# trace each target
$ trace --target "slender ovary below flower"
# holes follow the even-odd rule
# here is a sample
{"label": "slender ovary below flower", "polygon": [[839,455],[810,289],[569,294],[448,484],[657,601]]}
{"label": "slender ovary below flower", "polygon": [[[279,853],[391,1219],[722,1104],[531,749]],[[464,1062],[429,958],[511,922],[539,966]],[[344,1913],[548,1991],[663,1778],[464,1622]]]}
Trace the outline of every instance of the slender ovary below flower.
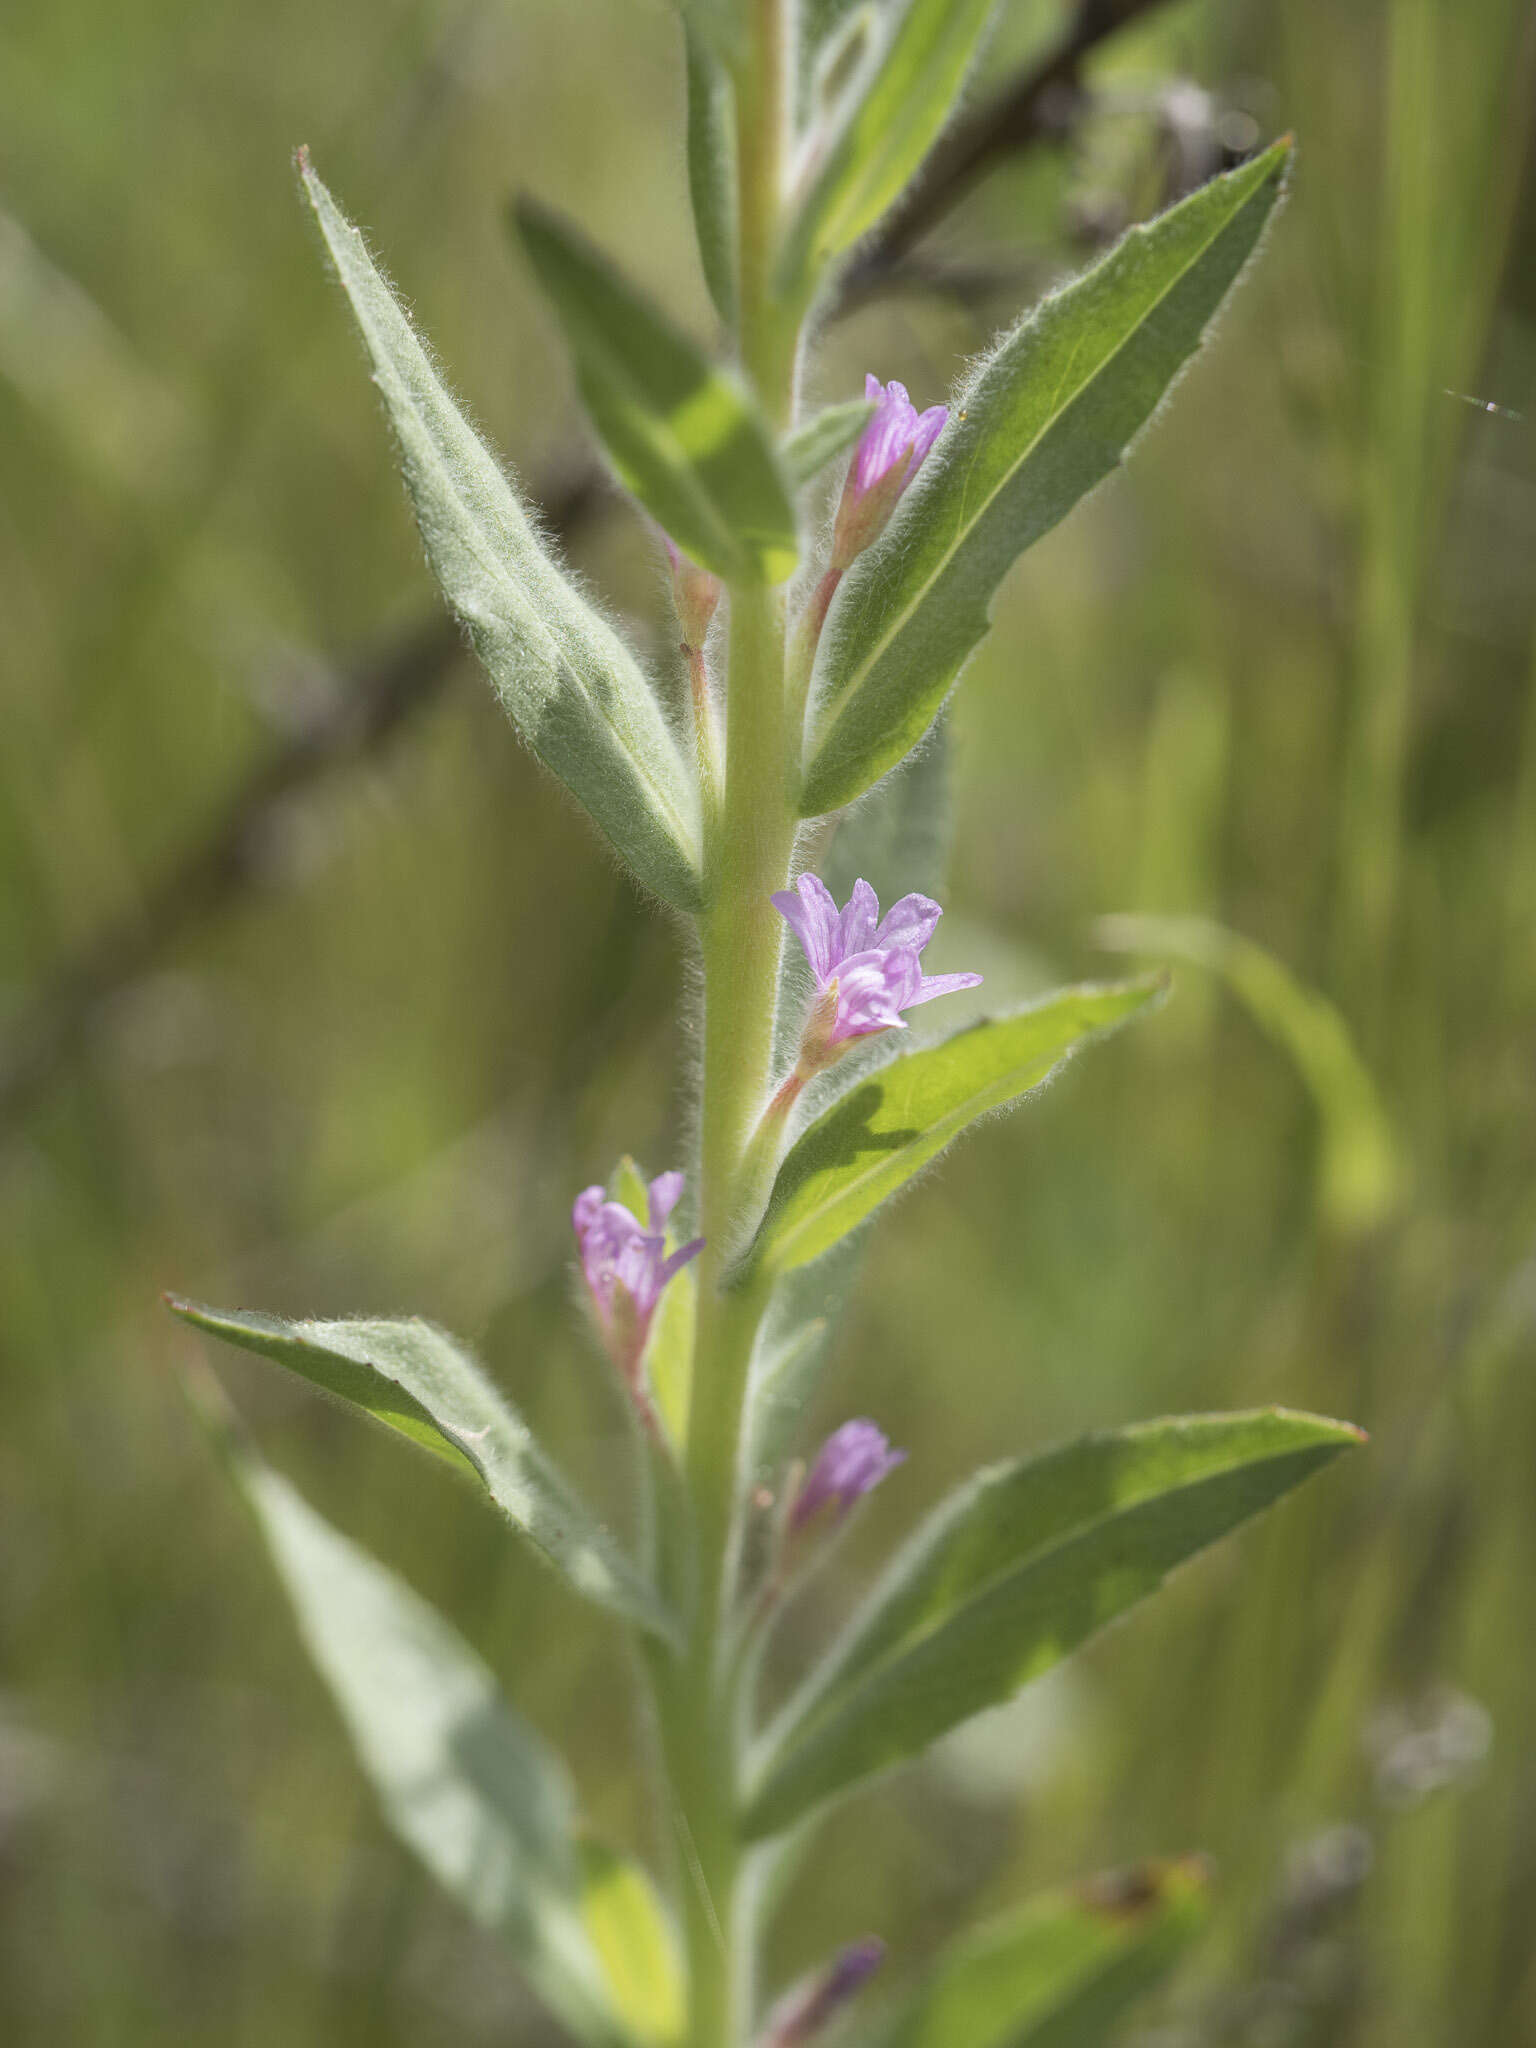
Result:
{"label": "slender ovary below flower", "polygon": [[904,1450],[893,1450],[883,1432],[871,1421],[860,1418],[841,1425],[823,1445],[795,1501],[789,1517],[789,1530],[796,1532],[825,1507],[832,1506],[839,1521],[908,1456]]}
{"label": "slender ovary below flower", "polygon": [[648,1415],[648,1401],[640,1381],[641,1361],[654,1315],[664,1289],[674,1276],[702,1250],[704,1239],[698,1238],[667,1255],[665,1227],[683,1191],[683,1174],[671,1171],[651,1180],[647,1193],[648,1216],[644,1223],[625,1204],[610,1199],[602,1186],[585,1188],[573,1204],[572,1219],[584,1275],[609,1352]]}
{"label": "slender ovary below flower", "polygon": [[866,396],[876,409],[857,446],[846,479],[835,522],[831,564],[833,572],[843,571],[882,531],[903,491],[910,483],[948,420],[947,408],[941,405],[917,413],[904,386],[894,381],[884,386],[871,374],[866,376]]}
{"label": "slender ovary below flower", "polygon": [[983,977],[972,972],[928,977],[921,969],[921,955],[943,911],[930,897],[914,893],[901,898],[881,920],[876,892],[864,879],[856,881],[847,906],[840,912],[825,884],[816,875],[801,875],[793,891],[776,892],[771,900],[799,939],[816,980],[818,994],[807,1021],[795,1074],[801,1082],[832,1064],[855,1039],[893,1028],[905,1028],[902,1011],[944,995],[978,985]]}
{"label": "slender ovary below flower", "polygon": [[664,532],[662,538],[670,566],[674,604],[682,634],[682,647],[691,654],[702,651],[712,618],[723,594],[719,579],[683,554]]}

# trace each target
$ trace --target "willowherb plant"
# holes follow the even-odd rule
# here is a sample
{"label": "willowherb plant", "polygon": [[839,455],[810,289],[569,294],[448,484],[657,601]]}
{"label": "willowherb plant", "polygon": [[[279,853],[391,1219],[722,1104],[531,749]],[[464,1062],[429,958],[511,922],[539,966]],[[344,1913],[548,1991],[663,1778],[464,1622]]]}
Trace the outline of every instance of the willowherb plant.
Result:
{"label": "willowherb plant", "polygon": [[[1010,564],[1115,466],[1196,348],[1281,197],[1289,147],[1282,142],[1173,207],[1007,331],[946,404],[919,411],[895,382],[805,419],[798,396],[817,317],[851,252],[919,168],[964,82],[992,11],[989,0],[885,0],[854,12],[855,33],[819,67],[801,60],[797,0],[693,0],[685,6],[691,183],[701,254],[723,333],[717,362],[549,209],[520,204],[515,224],[570,349],[592,424],[617,476],[662,531],[677,615],[690,730],[680,731],[625,643],[556,564],[503,468],[462,416],[362,241],[301,152],[301,176],[383,393],[431,566],[522,735],[583,804],[642,886],[690,922],[702,965],[702,1050],[689,1167],[645,1182],[630,1162],[574,1197],[574,1239],[598,1337],[632,1413],[643,1503],[632,1545],[613,1536],[458,1342],[421,1321],[293,1322],[172,1302],[191,1323],[286,1366],[432,1452],[478,1484],[569,1585],[633,1633],[651,1698],[676,1845],[665,1882],[577,1833],[568,1775],[448,1624],[304,1504],[223,1419],[216,1427],[391,1823],[473,1913],[505,1935],[537,1993],[582,2042],[793,2047],[837,2020],[863,2040],[927,2048],[1102,2040],[1121,2003],[1164,1968],[1199,1918],[1204,1880],[1189,1862],[1150,1867],[1127,1893],[1061,1892],[959,1941],[916,1974],[893,1965],[854,2003],[884,1954],[873,1933],[793,1987],[760,1995],[755,1963],[770,1903],[831,1803],[1021,1687],[1155,1587],[1169,1569],[1273,1501],[1359,1436],[1348,1425],[1279,1410],[1156,1421],[989,1466],[928,1516],[772,1719],[758,1714],[757,1666],[778,1614],[859,1501],[902,1462],[873,1419],[848,1420],[816,1451],[793,1436],[861,1228],[973,1120],[1023,1099],[1081,1045],[1150,1006],[1157,982],[1078,987],[944,1037],[904,1038],[910,1012],[980,979],[923,970],[941,906],[923,891],[933,830],[933,748],[913,759],[988,622],[989,601]],[[847,456],[834,515],[820,538],[804,501]],[[801,1269],[822,1260],[813,1315]]]}

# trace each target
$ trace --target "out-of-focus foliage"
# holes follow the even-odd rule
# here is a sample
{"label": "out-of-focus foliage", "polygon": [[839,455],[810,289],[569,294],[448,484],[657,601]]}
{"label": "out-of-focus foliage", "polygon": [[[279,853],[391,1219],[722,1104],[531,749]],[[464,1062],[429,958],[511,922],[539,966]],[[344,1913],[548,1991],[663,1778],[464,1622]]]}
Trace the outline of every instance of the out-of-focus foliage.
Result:
{"label": "out-of-focus foliage", "polygon": [[[1174,0],[1103,46],[1048,144],[1000,165],[928,247],[947,284],[869,300],[828,332],[810,400],[856,399],[871,368],[930,404],[1026,298],[1227,159],[1286,128],[1299,136],[1295,188],[1260,269],[1141,453],[1011,577],[951,720],[958,863],[933,967],[981,967],[988,1009],[1104,967],[1090,927],[1104,911],[1203,917],[1254,942],[1337,1009],[1375,1085],[1406,1171],[1376,1226],[1340,1232],[1320,1204],[1317,1112],[1305,1078],[1218,985],[1184,971],[1173,1000],[1012,1121],[980,1134],[884,1226],[805,1428],[867,1412],[914,1453],[792,1617],[801,1660],[902,1525],[976,1463],[1159,1409],[1285,1402],[1358,1417],[1374,1445],[1023,1700],[843,1814],[788,1890],[778,1960],[787,1979],[840,1938],[877,1930],[914,1970],[964,1918],[1108,1863],[1188,1846],[1216,1859],[1212,1929],[1139,2026],[1184,2045],[1501,2048],[1536,2029],[1536,1772],[1530,1760],[1536,1437],[1536,240],[1526,10],[1517,0]],[[641,905],[465,665],[386,748],[263,813],[232,890],[115,991],[41,1087],[5,1096],[0,1148],[0,2031],[15,2041],[352,2048],[548,2038],[499,1952],[437,1897],[383,1828],[240,1515],[170,1387],[159,1285],[325,1317],[374,1301],[462,1329],[589,1495],[623,1501],[630,1442],[568,1300],[568,1201],[623,1151],[671,1162],[673,928]],[[430,0],[411,8],[21,2],[0,21],[0,983],[0,1036],[100,931],[127,933],[252,764],[332,714],[359,657],[415,632],[435,603],[368,385],[286,165],[307,141],[432,334],[452,381],[530,483],[568,475],[579,429],[553,335],[501,233],[511,190],[548,193],[692,332],[712,332],[688,215],[678,23],[662,0]],[[535,1727],[558,1735],[596,1835],[649,1851],[662,1831],[636,1799],[624,1674],[549,1576],[396,1447],[235,1359],[226,1368],[267,1452],[347,1533],[449,1612]],[[673,634],[648,536],[609,504],[572,548],[592,593],[669,658]],[[1065,6],[1018,0],[986,49],[982,92],[1059,31]]]}

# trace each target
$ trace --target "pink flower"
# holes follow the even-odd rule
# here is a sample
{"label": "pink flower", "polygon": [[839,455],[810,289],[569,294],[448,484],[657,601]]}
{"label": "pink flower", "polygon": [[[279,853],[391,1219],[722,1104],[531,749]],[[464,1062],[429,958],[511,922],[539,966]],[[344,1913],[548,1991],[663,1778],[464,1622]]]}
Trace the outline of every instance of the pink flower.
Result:
{"label": "pink flower", "polygon": [[835,520],[831,568],[840,573],[881,533],[905,488],[909,485],[948,420],[947,408],[941,405],[917,414],[903,385],[894,381],[883,387],[872,374],[866,376],[866,398],[877,407],[854,453]]}
{"label": "pink flower", "polygon": [[883,1432],[872,1421],[857,1418],[840,1426],[824,1443],[794,1503],[788,1526],[796,1532],[823,1508],[832,1505],[840,1522],[857,1501],[879,1484],[908,1454],[903,1450],[893,1450]]}
{"label": "pink flower", "polygon": [[683,1191],[684,1175],[671,1171],[648,1184],[648,1228],[625,1204],[609,1199],[605,1188],[595,1185],[581,1191],[573,1205],[572,1218],[584,1276],[610,1354],[638,1395],[641,1360],[659,1299],[670,1280],[703,1249],[702,1237],[667,1255],[665,1226]]}
{"label": "pink flower", "polygon": [[796,1986],[770,2013],[763,2048],[801,2048],[825,2029],[883,1962],[886,1953],[885,1944],[876,1937],[867,1937],[842,1948],[829,1963]]}
{"label": "pink flower", "polygon": [[923,974],[920,957],[943,911],[930,897],[914,893],[901,898],[881,920],[875,890],[863,879],[856,881],[847,906],[840,913],[830,893],[818,876],[801,875],[794,890],[777,892],[771,900],[799,939],[816,980],[818,995],[808,1020],[796,1069],[802,1080],[830,1065],[854,1039],[892,1028],[905,1028],[902,1011],[946,994],[978,985],[983,977],[974,973],[928,976]]}

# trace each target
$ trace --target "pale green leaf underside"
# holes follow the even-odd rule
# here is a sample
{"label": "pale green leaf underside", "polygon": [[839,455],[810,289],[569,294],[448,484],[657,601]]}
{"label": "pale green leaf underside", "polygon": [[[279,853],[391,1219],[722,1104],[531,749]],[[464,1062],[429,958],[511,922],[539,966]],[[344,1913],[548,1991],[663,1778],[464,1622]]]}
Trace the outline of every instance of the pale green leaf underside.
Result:
{"label": "pale green leaf underside", "polygon": [[899,1056],[854,1084],[795,1141],[780,1168],[762,1225],[748,1256],[748,1265],[782,1273],[816,1258],[854,1229],[976,1119],[1005,1106],[1042,1083],[1075,1048],[1141,1009],[1162,989],[1160,980],[1063,990],[1017,1015],[980,1023],[933,1047]]}
{"label": "pale green leaf underside", "polygon": [[1122,2013],[1169,1971],[1207,1918],[1209,1897],[1204,1865],[1193,1860],[1148,1864],[1092,1885],[1049,1893],[961,1937],[940,1953],[913,1991],[891,2008],[872,2034],[878,2048],[1068,2048],[1101,2048]]}
{"label": "pale green leaf underside", "polygon": [[841,253],[877,221],[907,185],[952,112],[990,16],[994,0],[907,0],[905,7],[886,9],[892,25],[849,86],[845,112],[828,139],[819,141],[818,163],[788,234],[782,268],[787,280],[797,279],[805,265]]}
{"label": "pale green leaf underside", "polygon": [[830,1797],[915,1755],[953,1726],[1005,1700],[1159,1585],[1168,1571],[1270,1504],[1361,1437],[1350,1425],[1281,1409],[1175,1419],[1086,1438],[1049,1453],[984,1471],[937,1509],[892,1562],[860,1611],[761,1741],[745,1823],[750,1836],[777,1833]]}
{"label": "pale green leaf underside", "polygon": [[792,483],[798,487],[810,483],[832,460],[852,447],[873,415],[874,407],[869,401],[857,400],[830,405],[817,413],[786,437],[781,452]]}
{"label": "pale green leaf underside", "polygon": [[503,1936],[540,1995],[583,2041],[619,2048],[626,2036],[612,2018],[600,1966],[578,1909],[571,1791],[561,1760],[505,1702],[491,1672],[449,1624],[396,1576],[325,1522],[286,1482],[240,1445],[225,1443],[234,1474],[255,1513],[311,1656],[329,1688],[391,1828],[479,1922]]}
{"label": "pale green leaf underside", "polygon": [[618,475],[687,556],[723,578],[780,582],[793,572],[797,556],[795,516],[767,427],[751,395],[734,377],[712,365],[702,351],[563,219],[526,198],[516,206],[516,223],[532,264],[562,326],[588,412]]}
{"label": "pale green leaf underside", "polygon": [[802,812],[814,816],[850,802],[906,753],[926,729],[987,625],[992,596],[1010,565],[1114,468],[1158,406],[1246,263],[1282,189],[1290,144],[1282,142],[1251,163],[1210,183],[1147,227],[1134,228],[1100,264],[1041,304],[1001,342],[954,399],[951,419],[883,536],[849,569],[829,614],[814,672]]}
{"label": "pale green leaf underside", "polygon": [[1380,1224],[1400,1200],[1406,1176],[1399,1145],[1375,1084],[1338,1009],[1316,990],[1304,986],[1272,955],[1248,939],[1200,917],[1119,915],[1101,920],[1096,930],[1101,943],[1116,950],[1159,955],[1196,964],[1222,978],[1259,1024],[1292,1058],[1316,1105],[1322,1129],[1321,1202],[1327,1220],[1343,1231],[1368,1230]]}
{"label": "pale green leaf underside", "polygon": [[624,644],[545,552],[517,494],[495,457],[461,414],[362,241],[306,161],[300,160],[306,190],[362,334],[395,435],[428,560],[513,721],[542,760],[576,795],[645,885],[680,908],[696,909],[701,901],[698,792],[670,729],[638,666]]}
{"label": "pale green leaf underside", "polygon": [[496,1504],[577,1592],[653,1633],[671,1638],[677,1624],[614,1540],[543,1452],[524,1422],[466,1351],[444,1332],[421,1320],[290,1321],[253,1312],[227,1312],[172,1298],[171,1310],[195,1326],[238,1347],[263,1355],[478,1478]]}

